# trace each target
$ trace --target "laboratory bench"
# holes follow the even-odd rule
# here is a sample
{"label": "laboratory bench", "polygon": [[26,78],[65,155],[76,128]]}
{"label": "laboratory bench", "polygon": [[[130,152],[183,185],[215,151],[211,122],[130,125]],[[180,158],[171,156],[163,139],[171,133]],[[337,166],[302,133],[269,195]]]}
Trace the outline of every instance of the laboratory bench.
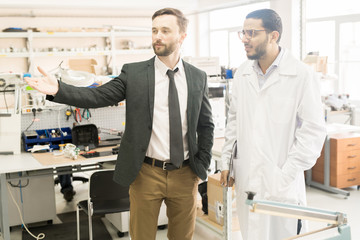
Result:
{"label": "laboratory bench", "polygon": [[[8,213],[14,208],[9,191],[10,181],[13,185],[21,181],[26,184],[28,180],[35,183],[35,187],[30,192],[26,193],[26,188],[23,188],[23,193],[29,195],[27,200],[29,204],[24,201],[23,206],[29,205],[29,215],[35,216],[35,218],[25,219],[26,223],[45,221],[55,219],[56,216],[54,184],[54,175],[65,174],[70,174],[78,172],[100,170],[104,162],[116,161],[117,155],[112,155],[99,157],[87,158],[80,156],[75,160],[61,156],[54,156],[51,152],[41,153],[36,153],[22,152],[21,154],[9,155],[1,155],[0,162],[1,167],[0,172],[0,221],[1,235],[4,240],[10,240],[10,226],[20,224]],[[231,239],[232,226],[232,208],[226,206],[232,206],[232,193],[225,188],[223,189],[224,213],[224,224],[222,226],[208,219],[207,215],[201,214],[201,209],[198,210],[197,224],[211,230],[222,238],[227,240]],[[221,150],[224,143],[224,138],[217,138],[214,142],[214,146],[212,150],[215,165],[221,158]],[[98,151],[109,151],[113,147],[105,147]],[[41,211],[33,212],[37,209],[36,204],[41,206]],[[11,215],[18,215],[17,211]],[[29,199],[34,197],[34,201]],[[49,211],[43,209],[47,207]]]}
{"label": "laboratory bench", "polygon": [[[111,155],[99,157],[87,158],[80,155],[74,160],[61,156],[54,156],[51,152],[41,153],[35,153],[21,152],[23,153],[11,155],[1,155],[0,160],[0,223],[1,235],[4,240],[10,240],[10,226],[21,224],[19,219],[15,219],[19,215],[12,200],[12,192],[21,192],[20,196],[15,196],[15,201],[22,202],[22,212],[27,215],[24,220],[27,223],[43,221],[50,221],[55,219],[56,215],[54,185],[54,175],[66,174],[70,174],[78,172],[91,171],[98,170],[103,168],[103,163],[116,160],[117,155]],[[101,151],[109,151],[113,147],[107,147],[96,150]],[[28,199],[23,201],[24,197]]]}

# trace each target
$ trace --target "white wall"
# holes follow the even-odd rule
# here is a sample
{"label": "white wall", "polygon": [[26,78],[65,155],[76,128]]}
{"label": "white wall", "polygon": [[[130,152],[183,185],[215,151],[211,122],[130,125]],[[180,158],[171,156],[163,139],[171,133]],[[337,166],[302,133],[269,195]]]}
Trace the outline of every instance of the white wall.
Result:
{"label": "white wall", "polygon": [[299,58],[300,56],[300,8],[299,10],[300,4],[300,0],[270,0],[270,7],[278,13],[282,19],[283,27],[283,33],[280,41],[280,45],[291,50],[295,57]]}
{"label": "white wall", "polygon": [[96,10],[102,15],[111,15],[115,14],[118,16],[150,16],[155,11],[161,8],[170,7],[178,8],[185,12],[196,9],[197,5],[197,0],[183,0],[179,1],[165,0],[150,1],[146,0],[134,0],[130,1],[126,0],[75,0],[77,1],[71,0],[0,0],[0,14],[9,13],[29,12],[32,11],[36,14],[43,15],[51,14],[59,15],[66,14],[66,12],[71,11],[73,16],[73,12],[76,11],[76,15],[80,15],[89,10]]}

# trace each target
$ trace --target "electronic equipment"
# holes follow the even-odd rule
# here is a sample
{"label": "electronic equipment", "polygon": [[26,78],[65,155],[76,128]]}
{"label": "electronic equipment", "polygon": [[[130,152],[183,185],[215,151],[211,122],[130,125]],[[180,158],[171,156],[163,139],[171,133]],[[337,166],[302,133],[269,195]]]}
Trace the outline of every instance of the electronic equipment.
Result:
{"label": "electronic equipment", "polygon": [[92,124],[86,124],[84,125],[77,125],[73,127],[72,132],[72,143],[76,145],[80,150],[85,150],[85,148],[92,149],[97,148],[99,144],[98,131],[96,125]]}
{"label": "electronic equipment", "polygon": [[22,81],[22,74],[16,73],[0,73],[0,92],[7,91],[13,91],[15,90],[15,86],[20,84]]}
{"label": "electronic equipment", "polygon": [[220,76],[221,72],[221,70],[219,62],[219,57],[184,57],[184,60],[190,63],[200,69],[206,72],[207,76],[211,77],[214,76]]}
{"label": "electronic equipment", "polygon": [[0,154],[20,154],[21,146],[21,88],[22,74],[6,73],[0,73],[0,92],[4,94],[5,101],[0,101]]}

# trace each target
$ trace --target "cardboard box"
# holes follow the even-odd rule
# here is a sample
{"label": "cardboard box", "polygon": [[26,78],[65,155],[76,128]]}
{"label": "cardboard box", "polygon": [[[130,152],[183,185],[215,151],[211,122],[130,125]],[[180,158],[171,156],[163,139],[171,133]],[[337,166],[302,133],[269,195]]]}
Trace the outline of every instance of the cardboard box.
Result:
{"label": "cardboard box", "polygon": [[96,74],[95,67],[96,64],[97,66],[97,63],[95,59],[69,59],[69,68],[72,70],[89,72],[90,73]]}
{"label": "cardboard box", "polygon": [[311,55],[307,55],[303,61],[305,63],[313,67],[316,72],[320,72],[325,75],[327,74],[327,58],[329,57],[325,56]]}
{"label": "cardboard box", "polygon": [[[218,174],[209,175],[208,178],[207,192],[208,196],[208,213],[209,219],[218,224],[222,226],[224,225],[224,217],[225,213],[224,211],[223,190],[223,186],[220,185],[220,181],[221,173],[216,173]],[[233,192],[232,197],[234,197],[234,186],[232,189]],[[232,207],[233,208],[235,208],[234,203]]]}

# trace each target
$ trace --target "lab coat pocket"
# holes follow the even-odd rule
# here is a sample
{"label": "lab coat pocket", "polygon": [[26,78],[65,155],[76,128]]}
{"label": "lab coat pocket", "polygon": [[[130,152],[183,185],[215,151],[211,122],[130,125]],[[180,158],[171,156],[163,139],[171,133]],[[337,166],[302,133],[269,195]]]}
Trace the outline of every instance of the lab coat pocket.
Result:
{"label": "lab coat pocket", "polygon": [[234,158],[233,161],[233,170],[229,173],[232,175],[229,175],[235,179],[235,187],[238,192],[252,191],[256,191],[253,189],[249,189],[249,172],[251,171],[244,171],[244,169],[249,169],[249,162],[243,159],[238,158]]}
{"label": "lab coat pocket", "polygon": [[290,203],[297,204],[297,190],[294,182],[292,178],[283,173],[281,169],[276,166],[272,166],[273,171],[270,171],[270,169],[267,169],[264,174],[263,183],[265,188],[264,199],[272,201]]}
{"label": "lab coat pocket", "polygon": [[270,106],[268,109],[270,111],[270,115],[273,122],[276,123],[281,124],[285,124],[289,122],[294,115],[293,113],[295,109],[295,100],[294,98],[282,97],[272,97],[269,102]]}

